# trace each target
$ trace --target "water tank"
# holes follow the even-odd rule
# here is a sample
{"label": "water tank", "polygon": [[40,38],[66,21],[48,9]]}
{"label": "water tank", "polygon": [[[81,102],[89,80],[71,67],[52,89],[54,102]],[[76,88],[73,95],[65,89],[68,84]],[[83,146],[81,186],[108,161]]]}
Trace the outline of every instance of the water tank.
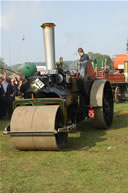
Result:
{"label": "water tank", "polygon": [[22,74],[27,78],[28,78],[34,75],[37,70],[36,65],[32,63],[25,63],[22,69]]}

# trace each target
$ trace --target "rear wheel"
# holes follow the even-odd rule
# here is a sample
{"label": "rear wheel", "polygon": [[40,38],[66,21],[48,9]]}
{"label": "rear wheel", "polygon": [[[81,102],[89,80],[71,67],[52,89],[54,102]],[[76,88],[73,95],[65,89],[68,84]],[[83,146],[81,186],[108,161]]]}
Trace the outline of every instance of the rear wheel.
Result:
{"label": "rear wheel", "polygon": [[115,101],[116,103],[120,103],[121,99],[120,94],[120,88],[118,87],[116,87],[115,92]]}
{"label": "rear wheel", "polygon": [[108,128],[111,126],[113,118],[113,98],[111,86],[109,82],[107,81],[99,81],[99,82],[92,86],[96,86],[95,89],[96,89],[96,93],[91,93],[95,95],[95,99],[93,95],[93,98],[97,104],[93,104],[92,107],[97,105],[97,107],[94,107],[95,115],[95,120],[94,118],[93,123],[94,127],[99,128],[107,129]]}

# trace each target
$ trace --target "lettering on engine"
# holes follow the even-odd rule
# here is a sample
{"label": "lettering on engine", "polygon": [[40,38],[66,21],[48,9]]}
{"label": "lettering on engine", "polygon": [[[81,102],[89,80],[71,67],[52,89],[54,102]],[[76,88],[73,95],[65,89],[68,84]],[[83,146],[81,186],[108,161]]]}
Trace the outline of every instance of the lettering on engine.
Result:
{"label": "lettering on engine", "polygon": [[58,69],[55,69],[51,70],[44,70],[40,71],[40,74],[43,75],[52,74],[50,75],[57,74],[58,74]]}

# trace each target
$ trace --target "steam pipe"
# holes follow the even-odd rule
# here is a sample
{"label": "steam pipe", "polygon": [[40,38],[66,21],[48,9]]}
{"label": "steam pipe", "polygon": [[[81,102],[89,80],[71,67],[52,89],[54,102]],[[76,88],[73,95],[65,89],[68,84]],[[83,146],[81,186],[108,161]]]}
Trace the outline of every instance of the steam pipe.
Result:
{"label": "steam pipe", "polygon": [[21,74],[14,71],[10,69],[2,67],[0,67],[0,69],[5,70],[6,72],[6,70],[16,74],[21,77],[23,76]]}
{"label": "steam pipe", "polygon": [[46,66],[47,70],[52,70],[56,68],[55,55],[55,45],[54,34],[54,30],[55,24],[53,23],[44,23],[46,24],[42,24],[41,26],[43,30],[44,44],[45,56]]}

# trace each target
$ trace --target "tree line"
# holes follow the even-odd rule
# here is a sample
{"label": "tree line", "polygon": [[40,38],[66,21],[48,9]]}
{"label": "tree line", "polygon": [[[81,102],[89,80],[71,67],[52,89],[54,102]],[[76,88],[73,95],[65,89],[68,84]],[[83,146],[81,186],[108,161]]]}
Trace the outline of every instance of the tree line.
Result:
{"label": "tree line", "polygon": [[[93,60],[96,59],[100,59],[105,60],[107,61],[107,65],[111,67],[112,69],[112,60],[110,56],[108,55],[104,55],[100,53],[98,53],[88,52],[89,58]],[[3,72],[3,70],[1,68],[8,67],[6,68],[12,69],[17,72],[20,67],[21,66],[24,64],[19,65],[21,64],[19,64],[11,66],[7,66],[5,63],[3,58],[1,57],[0,56],[0,74],[4,73]],[[64,61],[64,65],[67,69],[70,64],[74,64],[75,60],[74,62],[72,61],[66,61],[68,62]],[[11,75],[11,72],[8,71],[7,74],[8,76]],[[39,64],[42,65],[40,64],[44,65],[43,61],[42,63]]]}

